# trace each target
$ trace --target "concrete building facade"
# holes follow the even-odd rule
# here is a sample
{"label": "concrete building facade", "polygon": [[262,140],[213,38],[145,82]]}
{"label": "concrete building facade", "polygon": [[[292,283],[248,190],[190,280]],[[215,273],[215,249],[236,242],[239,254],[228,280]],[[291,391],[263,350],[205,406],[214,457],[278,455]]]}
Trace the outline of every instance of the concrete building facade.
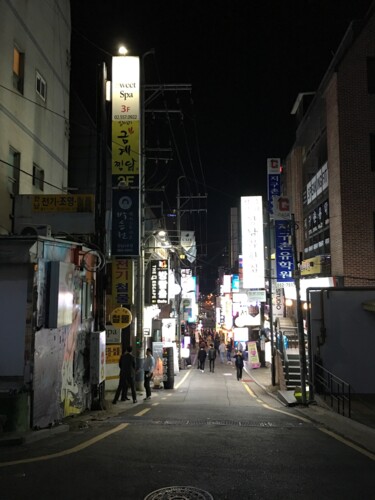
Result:
{"label": "concrete building facade", "polygon": [[14,204],[14,197],[19,194],[57,194],[66,192],[68,172],[70,60],[70,47],[71,25],[69,0],[44,0],[41,7],[36,2],[29,0],[0,0],[0,49],[2,55],[0,61],[0,234],[13,234]]}

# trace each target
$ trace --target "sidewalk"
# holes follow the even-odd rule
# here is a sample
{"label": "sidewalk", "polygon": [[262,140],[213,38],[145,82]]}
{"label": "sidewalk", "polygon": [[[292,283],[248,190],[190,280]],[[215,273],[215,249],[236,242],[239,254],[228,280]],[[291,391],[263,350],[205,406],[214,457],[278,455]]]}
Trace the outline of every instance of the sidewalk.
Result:
{"label": "sidewalk", "polygon": [[[375,454],[375,407],[373,404],[366,406],[354,404],[353,413],[356,413],[356,419],[345,417],[337,413],[326,404],[323,399],[316,395],[314,402],[305,407],[299,404],[295,407],[301,414],[316,423],[371,452]],[[248,362],[244,362],[246,371],[258,386],[277,399],[277,388],[272,386],[272,376],[270,367],[254,369],[249,368]],[[363,422],[369,423],[367,426]]]}

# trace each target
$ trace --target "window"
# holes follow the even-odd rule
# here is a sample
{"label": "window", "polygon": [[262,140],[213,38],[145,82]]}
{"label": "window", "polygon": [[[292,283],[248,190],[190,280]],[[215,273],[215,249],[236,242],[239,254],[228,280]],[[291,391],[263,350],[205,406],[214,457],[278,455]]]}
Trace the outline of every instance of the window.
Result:
{"label": "window", "polygon": [[13,84],[16,89],[21,93],[23,93],[24,81],[24,54],[15,47],[14,46],[13,63]]}
{"label": "window", "polygon": [[8,159],[8,191],[12,196],[19,194],[19,189],[20,167],[20,160],[21,154],[17,151],[11,147],[9,148]]}
{"label": "window", "polygon": [[36,91],[39,96],[44,101],[46,101],[46,97],[47,89],[46,82],[39,72],[37,70],[36,75]]}
{"label": "window", "polygon": [[375,134],[371,133],[370,136],[370,161],[371,171],[375,171]]}
{"label": "window", "polygon": [[33,164],[33,173],[32,184],[37,188],[42,191],[44,190],[44,171],[35,164]]}

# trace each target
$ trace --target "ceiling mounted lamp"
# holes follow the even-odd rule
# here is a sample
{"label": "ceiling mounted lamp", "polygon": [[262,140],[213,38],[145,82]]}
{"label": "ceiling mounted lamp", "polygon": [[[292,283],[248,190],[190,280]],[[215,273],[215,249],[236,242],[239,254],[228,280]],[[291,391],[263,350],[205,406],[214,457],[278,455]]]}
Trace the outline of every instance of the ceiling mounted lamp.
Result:
{"label": "ceiling mounted lamp", "polygon": [[124,45],[123,45],[119,47],[118,52],[119,55],[124,56],[128,53],[128,51]]}

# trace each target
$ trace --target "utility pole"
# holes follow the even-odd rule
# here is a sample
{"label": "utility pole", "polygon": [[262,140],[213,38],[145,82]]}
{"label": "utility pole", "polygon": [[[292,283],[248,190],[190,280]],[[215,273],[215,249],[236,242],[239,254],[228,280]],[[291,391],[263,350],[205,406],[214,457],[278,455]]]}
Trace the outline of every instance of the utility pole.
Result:
{"label": "utility pole", "polygon": [[272,241],[271,234],[272,234],[271,227],[271,222],[270,213],[267,209],[267,229],[268,234],[267,255],[268,269],[269,297],[269,314],[271,345],[271,374],[272,386],[276,385],[275,367],[274,338],[273,310],[273,301],[272,290],[273,284],[272,279],[272,271],[271,248]]}
{"label": "utility pole", "polygon": [[303,325],[302,307],[300,293],[300,274],[296,242],[296,227],[294,214],[291,214],[291,227],[292,243],[294,262],[295,269],[294,272],[294,280],[296,291],[297,322],[299,346],[300,367],[301,373],[301,388],[302,404],[307,405],[306,392],[306,360],[305,345]]}
{"label": "utility pole", "polygon": [[[180,189],[180,180],[185,178],[185,176],[180,176],[177,180],[177,234],[181,245],[181,219],[184,214],[188,212],[191,213],[196,212],[200,213],[203,212],[207,212],[207,210],[203,209],[185,208],[185,210],[182,210],[191,200],[196,199],[207,199],[207,195],[197,195],[181,196]],[[181,366],[181,315],[182,291],[181,289],[179,300],[177,306],[177,340],[179,347],[179,363]],[[176,271],[178,283],[181,288],[181,265],[179,257],[177,260],[177,267]],[[181,204],[181,199],[183,201]]]}
{"label": "utility pole", "polygon": [[[166,91],[174,91],[187,90],[191,91],[191,85],[183,84],[173,84],[169,85],[165,84],[150,85],[145,83],[145,66],[144,61],[147,56],[155,54],[155,50],[151,49],[142,55],[141,59],[140,76],[140,115],[141,121],[140,125],[141,137],[140,185],[139,215],[140,225],[140,246],[139,257],[136,259],[137,263],[137,282],[136,305],[137,318],[136,325],[136,354],[138,374],[136,380],[137,390],[142,390],[143,383],[144,343],[144,306],[145,296],[144,292],[145,284],[145,214],[146,192],[146,126],[145,119],[150,105],[155,99]],[[163,112],[168,113],[168,109],[163,109]]]}

